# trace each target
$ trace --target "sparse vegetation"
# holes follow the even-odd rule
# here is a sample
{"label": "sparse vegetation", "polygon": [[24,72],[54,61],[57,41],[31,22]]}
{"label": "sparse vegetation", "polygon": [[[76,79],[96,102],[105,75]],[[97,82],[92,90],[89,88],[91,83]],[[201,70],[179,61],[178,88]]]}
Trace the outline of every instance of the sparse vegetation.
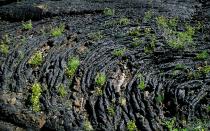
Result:
{"label": "sparse vegetation", "polygon": [[165,120],[163,121],[163,125],[167,127],[169,131],[174,131],[175,124],[176,120],[175,118],[171,118],[173,119]]}
{"label": "sparse vegetation", "polygon": [[42,64],[43,60],[43,55],[41,51],[38,51],[34,53],[29,60],[28,63],[33,66],[40,66]]}
{"label": "sparse vegetation", "polygon": [[113,106],[110,106],[107,108],[107,112],[110,116],[114,116],[115,115],[115,111]]}
{"label": "sparse vegetation", "polygon": [[75,57],[71,57],[73,58],[70,58],[67,64],[67,67],[66,72],[67,76],[71,78],[76,72],[80,64],[80,62],[79,58]]}
{"label": "sparse vegetation", "polygon": [[170,47],[177,49],[182,49],[190,45],[190,47],[193,43],[193,36],[195,35],[195,31],[199,29],[197,27],[193,27],[188,24],[185,24],[185,31],[177,31],[176,29],[178,21],[177,18],[175,18],[169,19],[162,16],[156,18],[156,22],[160,30],[161,29],[163,31],[163,35],[166,39],[167,42]]}
{"label": "sparse vegetation", "polygon": [[3,54],[7,55],[9,52],[9,45],[8,45],[10,42],[8,35],[7,34],[3,36],[3,38],[0,42],[0,52]]}
{"label": "sparse vegetation", "polygon": [[32,85],[32,91],[31,100],[33,111],[37,112],[40,111],[40,100],[39,100],[41,95],[42,89],[40,83],[36,82]]}
{"label": "sparse vegetation", "polygon": [[115,10],[110,8],[105,8],[103,12],[105,14],[103,15],[110,16],[114,16],[115,14]]}
{"label": "sparse vegetation", "polygon": [[155,97],[156,102],[158,103],[162,103],[164,99],[164,96],[160,94],[157,94],[159,95]]}
{"label": "sparse vegetation", "polygon": [[124,17],[122,18],[120,18],[118,22],[120,26],[121,25],[124,25],[125,26],[129,24],[130,22],[130,20],[128,18]]}
{"label": "sparse vegetation", "polygon": [[63,34],[61,33],[63,33],[65,29],[65,25],[64,24],[60,24],[60,25],[56,27],[51,29],[51,34],[53,37],[57,37],[61,35]]}
{"label": "sparse vegetation", "polygon": [[113,55],[117,57],[123,56],[126,50],[126,48],[121,48],[123,49],[116,49],[113,51]]}
{"label": "sparse vegetation", "polygon": [[95,79],[96,86],[97,84],[100,88],[101,87],[105,84],[106,80],[106,75],[103,73],[98,73]]}
{"label": "sparse vegetation", "polygon": [[31,30],[33,28],[31,20],[27,21],[29,22],[22,23],[22,28],[25,30]]}
{"label": "sparse vegetation", "polygon": [[138,87],[140,90],[144,90],[146,86],[143,75],[141,74],[139,74],[138,76],[140,83],[139,81]]}
{"label": "sparse vegetation", "polygon": [[66,90],[64,85],[62,84],[61,83],[58,87],[58,93],[61,97],[65,97],[68,93]]}
{"label": "sparse vegetation", "polygon": [[145,11],[144,20],[148,21],[152,18],[153,12],[150,10],[146,12]]}
{"label": "sparse vegetation", "polygon": [[127,105],[126,104],[126,98],[122,97],[120,97],[120,99],[119,103],[123,106]]}
{"label": "sparse vegetation", "polygon": [[85,120],[83,129],[85,130],[83,131],[93,131],[93,128],[90,122],[91,121]]}
{"label": "sparse vegetation", "polygon": [[6,55],[7,54],[9,53],[9,46],[5,44],[0,44],[0,52]]}
{"label": "sparse vegetation", "polygon": [[137,130],[137,125],[136,127],[135,121],[131,120],[127,123],[127,130],[129,131],[133,131]]}
{"label": "sparse vegetation", "polygon": [[136,27],[134,28],[129,31],[128,30],[128,35],[131,36],[139,36],[140,34],[140,27]]}
{"label": "sparse vegetation", "polygon": [[104,36],[103,36],[101,31],[96,32],[90,33],[89,32],[88,36],[91,40],[96,41],[98,41],[104,38]]}
{"label": "sparse vegetation", "polygon": [[99,88],[100,87],[96,87],[95,91],[94,91],[97,96],[102,96],[103,95],[103,91],[101,87]]}
{"label": "sparse vegetation", "polygon": [[203,51],[199,53],[198,53],[195,58],[197,60],[204,60],[208,58],[209,56],[208,52],[207,51]]}
{"label": "sparse vegetation", "polygon": [[142,44],[143,44],[144,41],[138,38],[139,37],[134,37],[132,40],[131,46],[132,45],[134,47],[136,47]]}

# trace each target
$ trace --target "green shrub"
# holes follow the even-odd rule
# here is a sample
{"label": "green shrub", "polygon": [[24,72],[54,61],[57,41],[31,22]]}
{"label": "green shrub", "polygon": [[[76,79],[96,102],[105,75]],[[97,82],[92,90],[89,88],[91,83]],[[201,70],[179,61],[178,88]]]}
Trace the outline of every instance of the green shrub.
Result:
{"label": "green shrub", "polygon": [[9,45],[8,44],[10,43],[9,36],[7,34],[3,36],[3,38],[0,42],[0,52],[6,55],[9,53]]}
{"label": "green shrub", "polygon": [[84,123],[84,128],[83,126],[84,131],[93,131],[93,128],[90,122],[91,121],[86,120]]}
{"label": "green shrub", "polygon": [[126,104],[126,98],[122,97],[120,97],[120,101],[118,102],[122,105],[120,106],[125,106]]}
{"label": "green shrub", "polygon": [[146,86],[143,75],[142,74],[138,74],[138,76],[137,76],[140,82],[139,81],[138,87],[139,89],[144,90]]}
{"label": "green shrub", "polygon": [[63,34],[61,33],[63,33],[65,29],[65,25],[64,24],[60,24],[60,25],[52,29],[51,30],[51,34],[53,37],[57,37],[61,35]]}
{"label": "green shrub", "polygon": [[35,54],[34,53],[30,59],[29,59],[28,63],[33,66],[40,66],[42,64],[43,60],[43,55],[41,51],[37,51]]}
{"label": "green shrub", "polygon": [[165,120],[163,121],[163,125],[165,125],[168,129],[170,131],[174,131],[175,124],[176,120],[176,118],[171,118],[173,119]]}
{"label": "green shrub", "polygon": [[103,15],[110,16],[114,16],[115,12],[115,10],[110,8],[105,8],[103,12],[105,14]]}
{"label": "green shrub", "polygon": [[158,103],[162,103],[164,99],[164,96],[159,94],[157,94],[159,95],[155,97],[156,102]]}
{"label": "green shrub", "polygon": [[98,73],[95,79],[96,86],[97,85],[100,87],[104,85],[106,81],[106,75],[103,73]]}
{"label": "green shrub", "polygon": [[6,44],[0,44],[0,52],[6,55],[7,54],[9,53],[9,46]]}
{"label": "green shrub", "polygon": [[107,109],[107,111],[110,116],[114,116],[115,115],[115,111],[113,106],[109,106]]}
{"label": "green shrub", "polygon": [[31,30],[33,28],[31,20],[30,21],[23,23],[22,24],[22,28],[25,30]]}
{"label": "green shrub", "polygon": [[42,90],[41,87],[40,83],[35,82],[32,86],[32,91],[31,100],[33,111],[37,112],[40,111],[40,102],[39,98],[40,100]]}
{"label": "green shrub", "polygon": [[73,57],[70,59],[69,60],[67,64],[67,68],[66,72],[67,76],[71,78],[76,72],[80,64],[80,62],[79,58],[75,57]]}
{"label": "green shrub", "polygon": [[115,49],[112,54],[117,57],[123,56],[126,50],[126,48],[121,48],[123,49]]}
{"label": "green shrub", "polygon": [[139,36],[140,34],[140,30],[141,32],[140,27],[135,27],[137,28],[134,28],[129,31],[128,30],[128,35],[131,36]]}
{"label": "green shrub", "polygon": [[150,10],[146,12],[145,11],[144,19],[147,21],[151,19],[153,14],[154,13]]}
{"label": "green shrub", "polygon": [[208,58],[209,56],[208,52],[207,51],[203,51],[199,53],[198,53],[195,58],[197,60],[204,60]]}
{"label": "green shrub", "polygon": [[98,41],[104,38],[104,36],[103,36],[101,31],[96,32],[90,33],[89,32],[88,36],[91,40],[96,41]]}
{"label": "green shrub", "polygon": [[134,47],[136,47],[142,44],[143,44],[144,41],[139,39],[140,38],[134,37],[132,40],[131,46],[132,45]]}
{"label": "green shrub", "polygon": [[102,96],[103,95],[103,91],[101,87],[96,87],[95,92],[96,95],[98,96]]}
{"label": "green shrub", "polygon": [[127,130],[129,131],[133,131],[137,130],[137,125],[136,127],[135,121],[131,120],[127,123]]}
{"label": "green shrub", "polygon": [[58,93],[61,97],[65,97],[68,93],[66,90],[64,85],[62,83],[58,88]]}
{"label": "green shrub", "polygon": [[121,25],[124,25],[125,26],[129,24],[130,22],[130,20],[128,18],[124,17],[125,18],[120,18],[118,22],[120,26]]}

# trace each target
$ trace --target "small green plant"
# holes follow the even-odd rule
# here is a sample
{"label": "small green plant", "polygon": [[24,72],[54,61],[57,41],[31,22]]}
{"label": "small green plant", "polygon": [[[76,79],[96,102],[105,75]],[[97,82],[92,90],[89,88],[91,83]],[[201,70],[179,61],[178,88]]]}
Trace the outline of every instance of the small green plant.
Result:
{"label": "small green plant", "polygon": [[98,41],[104,38],[104,36],[103,36],[101,31],[97,31],[99,32],[89,33],[88,36],[89,38],[94,41]]}
{"label": "small green plant", "polygon": [[37,112],[40,111],[40,99],[39,101],[41,94],[42,91],[40,83],[36,82],[32,85],[32,91],[31,100],[33,111]]}
{"label": "small green plant", "polygon": [[83,131],[93,131],[93,128],[90,122],[91,121],[85,120],[83,129],[85,130]]}
{"label": "small green plant", "polygon": [[64,85],[62,84],[61,83],[58,87],[58,93],[61,97],[65,97],[68,93],[66,90]]}
{"label": "small green plant", "polygon": [[155,97],[156,102],[158,103],[162,103],[164,99],[164,96],[160,94],[157,94],[159,95]]}
{"label": "small green plant", "polygon": [[138,88],[142,90],[144,90],[146,86],[143,75],[141,74],[139,74],[138,77],[140,81],[138,85]]}
{"label": "small green plant", "polygon": [[206,74],[210,73],[210,66],[209,65],[205,65],[205,66],[200,68],[200,72],[204,74]]}
{"label": "small green plant", "polygon": [[114,16],[115,12],[115,10],[110,8],[105,8],[103,12],[105,14],[103,15],[110,16]]}
{"label": "small green plant", "polygon": [[197,60],[204,60],[208,58],[209,56],[208,52],[207,51],[203,51],[199,53],[198,53],[195,58]]}
{"label": "small green plant", "polygon": [[0,42],[0,52],[6,55],[9,53],[9,45],[8,44],[10,43],[9,36],[7,34],[3,36],[3,38]]}
{"label": "small green plant", "polygon": [[60,25],[52,29],[51,30],[51,34],[53,37],[57,37],[61,35],[63,34],[61,33],[63,33],[65,29],[65,25],[64,24],[60,24]]}
{"label": "small green plant", "polygon": [[128,18],[124,17],[122,18],[120,18],[118,22],[120,26],[121,25],[124,25],[125,26],[129,24],[130,22],[130,20]]}
{"label": "small green plant", "polygon": [[106,80],[106,75],[103,73],[98,73],[95,79],[96,86],[97,84],[100,88],[101,87],[105,84]]}
{"label": "small green plant", "polygon": [[126,104],[126,98],[122,97],[120,97],[120,99],[119,103],[123,106],[127,105]]}
{"label": "small green plant", "polygon": [[129,131],[133,131],[137,130],[137,125],[136,127],[135,121],[131,120],[127,123],[127,130]]}
{"label": "small green plant", "polygon": [[102,88],[96,87],[95,91],[94,91],[97,96],[102,96],[103,95],[103,91]]}
{"label": "small green plant", "polygon": [[132,45],[134,47],[136,47],[142,44],[144,41],[136,37],[135,36],[132,40],[131,46]]}
{"label": "small green plant", "polygon": [[33,28],[31,20],[27,21],[29,22],[22,23],[22,28],[25,30],[31,30]]}
{"label": "small green plant", "polygon": [[115,111],[113,106],[109,106],[107,109],[107,111],[110,116],[114,116],[115,115]]}
{"label": "small green plant", "polygon": [[113,55],[117,57],[123,56],[126,50],[126,48],[122,48],[124,49],[116,49],[113,51]]}
{"label": "small green plant", "polygon": [[29,59],[28,63],[33,66],[40,66],[42,64],[43,60],[43,55],[41,51],[37,51],[37,52],[33,54],[31,58]]}
{"label": "small green plant", "polygon": [[160,16],[156,18],[156,21],[159,28],[162,28],[160,27],[164,28],[168,27],[167,18],[164,17],[164,16]]}
{"label": "small green plant", "polygon": [[76,72],[80,64],[80,62],[79,58],[75,57],[71,57],[73,58],[70,58],[67,64],[67,68],[66,72],[67,76],[71,78]]}
{"label": "small green plant", "polygon": [[154,13],[150,10],[146,12],[145,13],[144,19],[147,21],[151,19],[153,14]]}
{"label": "small green plant", "polygon": [[170,131],[174,131],[175,127],[174,129],[175,126],[176,118],[171,118],[173,119],[165,120],[163,121],[163,125],[167,127],[169,130]]}
{"label": "small green plant", "polygon": [[0,44],[0,52],[6,55],[7,54],[9,53],[9,46],[6,44]]}
{"label": "small green plant", "polygon": [[138,36],[142,33],[139,32],[141,31],[140,28],[141,27],[138,27],[134,28],[129,31],[128,30],[128,35],[131,36]]}
{"label": "small green plant", "polygon": [[193,27],[188,24],[185,24],[185,31],[177,31],[176,29],[178,20],[176,19],[178,18],[171,18],[171,19],[161,16],[156,18],[156,22],[160,30],[161,29],[163,31],[163,35],[165,38],[168,44],[171,48],[180,49],[182,49],[188,46],[193,44],[193,37],[197,28],[198,27]]}
{"label": "small green plant", "polygon": [[186,68],[184,64],[178,64],[175,66],[175,70],[182,70]]}

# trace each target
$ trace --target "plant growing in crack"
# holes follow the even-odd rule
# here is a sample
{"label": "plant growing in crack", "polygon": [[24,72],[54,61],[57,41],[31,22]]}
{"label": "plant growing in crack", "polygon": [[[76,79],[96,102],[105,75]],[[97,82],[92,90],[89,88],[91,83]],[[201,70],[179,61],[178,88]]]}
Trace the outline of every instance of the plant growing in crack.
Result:
{"label": "plant growing in crack", "polygon": [[69,78],[73,77],[77,70],[80,64],[80,62],[79,58],[75,57],[73,57],[69,59],[67,65],[66,74]]}
{"label": "plant growing in crack", "polygon": [[28,63],[33,66],[40,66],[42,64],[43,60],[43,53],[40,51],[38,51],[34,53],[29,60]]}
{"label": "plant growing in crack", "polygon": [[114,56],[119,57],[124,55],[126,51],[126,48],[123,48],[119,49],[115,49],[112,53]]}
{"label": "plant growing in crack", "polygon": [[112,105],[108,107],[107,108],[107,112],[110,116],[114,116],[115,114],[115,110],[113,106]]}
{"label": "plant growing in crack", "polygon": [[106,75],[103,73],[97,73],[95,80],[96,85],[100,87],[104,86],[106,81]]}
{"label": "plant growing in crack", "polygon": [[60,25],[56,27],[51,29],[51,32],[50,32],[53,37],[56,37],[61,36],[65,29],[65,25],[64,24],[65,23],[61,24]]}
{"label": "plant growing in crack", "polygon": [[23,23],[22,24],[22,28],[25,30],[31,30],[33,28],[31,20],[28,21]]}
{"label": "plant growing in crack", "polygon": [[143,76],[140,72],[140,74],[138,74],[138,78],[140,82],[138,83],[138,87],[140,90],[144,90],[146,86],[146,84]]}
{"label": "plant growing in crack", "polygon": [[135,121],[131,120],[129,122],[128,120],[127,126],[127,130],[129,131],[133,131],[137,130],[137,125],[136,127]]}
{"label": "plant growing in crack", "polygon": [[115,10],[110,8],[105,8],[103,12],[105,14],[103,15],[110,16],[114,16],[115,14]]}
{"label": "plant growing in crack", "polygon": [[9,37],[6,33],[6,35],[4,35],[2,40],[0,42],[0,52],[5,55],[7,55],[9,52],[9,45],[8,45],[10,42]]}
{"label": "plant growing in crack", "polygon": [[68,93],[64,85],[62,84],[61,83],[58,87],[58,93],[61,97],[65,97]]}
{"label": "plant growing in crack", "polygon": [[35,82],[32,86],[32,92],[31,99],[32,107],[33,111],[37,112],[40,111],[40,100],[39,100],[41,96],[42,91],[41,84],[37,82]]}
{"label": "plant growing in crack", "polygon": [[88,36],[91,40],[96,41],[98,41],[104,38],[104,37],[101,31],[97,31],[99,32],[93,32],[88,34]]}
{"label": "plant growing in crack", "polygon": [[209,55],[210,54],[206,51],[208,50],[206,50],[201,52],[197,54],[196,55],[195,60],[204,60],[208,59]]}
{"label": "plant growing in crack", "polygon": [[93,131],[93,128],[89,120],[85,120],[84,122],[84,126],[83,127],[84,131]]}

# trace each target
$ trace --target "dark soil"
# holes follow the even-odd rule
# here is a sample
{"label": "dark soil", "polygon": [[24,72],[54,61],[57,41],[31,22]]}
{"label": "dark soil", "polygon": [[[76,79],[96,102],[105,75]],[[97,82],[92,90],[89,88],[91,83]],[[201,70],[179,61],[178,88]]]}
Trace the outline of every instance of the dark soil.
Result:
{"label": "dark soil", "polygon": [[[88,130],[87,125],[94,130],[100,131],[129,130],[129,123],[135,123],[136,127],[134,130],[151,131],[170,130],[168,123],[174,123],[171,129],[209,130],[210,126],[209,118],[210,114],[210,68],[202,72],[202,68],[210,66],[210,59],[209,55],[205,60],[199,60],[195,59],[198,53],[205,51],[210,54],[210,2],[207,0],[129,0],[23,0],[18,2],[14,0],[0,0],[0,41],[5,41],[9,48],[9,53],[0,52],[0,130],[5,131],[40,130],[73,131]],[[195,27],[197,23],[201,23],[202,27],[198,29],[193,37],[193,45],[180,49],[176,49],[169,46],[166,39],[156,23],[156,17],[163,16],[167,18],[178,18],[177,31],[183,31],[186,23]],[[42,90],[40,100],[40,111],[34,111],[30,99],[32,95],[32,87],[35,82],[41,83]],[[79,67],[71,78],[66,75],[68,60],[73,57],[77,57],[80,61]],[[29,64],[30,59],[36,51],[42,51],[44,61],[40,65],[35,67]],[[96,77],[99,72],[105,73],[107,79],[105,85],[99,87],[95,81]],[[53,37],[50,30],[62,24],[65,26],[64,32],[59,36]],[[149,27],[151,31],[149,35],[155,36],[155,46],[153,47],[149,44],[151,41],[144,32]],[[33,28],[29,30],[23,29],[23,23],[30,20],[32,21]],[[128,35],[129,30],[140,28],[140,35]],[[132,46],[133,41],[136,37],[144,41],[139,46]],[[62,97],[59,93],[58,86],[63,85],[67,94]],[[105,9],[115,10],[114,15],[107,16],[104,12]],[[125,49],[122,55],[116,56],[113,52],[117,49]],[[122,17],[131,21],[126,24],[118,23]],[[151,17],[147,20],[144,19],[146,11],[151,11]],[[139,83],[144,82],[144,89],[139,89]],[[3,39],[8,34],[8,40]],[[98,93],[98,89],[101,89],[102,93]],[[152,48],[148,52],[144,50]],[[184,65],[184,67],[178,67],[178,65]]]}

